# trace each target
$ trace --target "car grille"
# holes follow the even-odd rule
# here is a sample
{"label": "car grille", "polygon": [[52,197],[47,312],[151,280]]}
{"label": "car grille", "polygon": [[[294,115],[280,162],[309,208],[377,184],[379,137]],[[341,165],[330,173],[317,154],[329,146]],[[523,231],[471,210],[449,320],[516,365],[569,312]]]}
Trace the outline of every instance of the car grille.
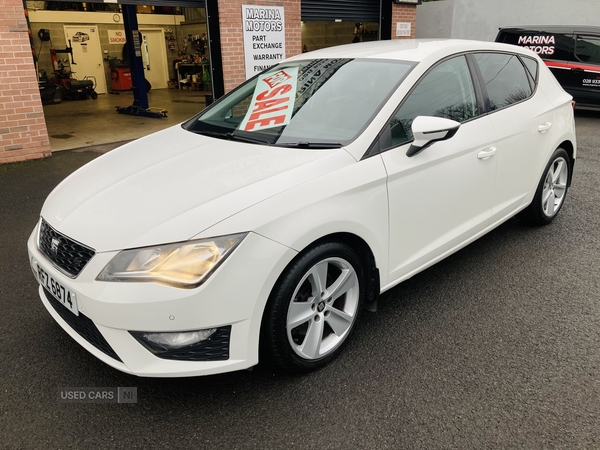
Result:
{"label": "car grille", "polygon": [[231,325],[217,328],[217,330],[209,339],[185,348],[166,351],[160,348],[154,346],[142,338],[143,332],[138,332],[130,331],[130,334],[141,344],[156,356],[163,359],[186,361],[223,361],[229,359],[229,348],[231,329]]}
{"label": "car grille", "polygon": [[94,250],[79,243],[56,231],[42,218],[39,234],[39,249],[53,264],[65,274],[73,278],[77,277],[89,261],[96,254]]}
{"label": "car grille", "polygon": [[70,311],[53,297],[51,293],[44,288],[44,292],[47,299],[54,309],[68,325],[82,337],[96,348],[117,361],[123,362],[122,361],[105,339],[91,319],[81,313],[77,316]]}

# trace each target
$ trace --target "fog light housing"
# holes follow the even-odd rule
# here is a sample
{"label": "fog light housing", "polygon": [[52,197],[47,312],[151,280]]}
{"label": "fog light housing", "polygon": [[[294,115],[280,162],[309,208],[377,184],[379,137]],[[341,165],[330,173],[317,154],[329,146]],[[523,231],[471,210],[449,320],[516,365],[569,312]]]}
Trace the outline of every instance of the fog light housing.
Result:
{"label": "fog light housing", "polygon": [[166,351],[178,349],[196,344],[207,339],[216,332],[216,328],[185,332],[163,333],[142,333],[141,337],[154,347],[160,348]]}
{"label": "fog light housing", "polygon": [[168,359],[194,361],[217,361],[229,359],[229,345],[231,325],[222,327],[203,329],[199,330],[175,332],[147,332],[131,331],[129,332],[139,343],[156,356],[163,359]]}

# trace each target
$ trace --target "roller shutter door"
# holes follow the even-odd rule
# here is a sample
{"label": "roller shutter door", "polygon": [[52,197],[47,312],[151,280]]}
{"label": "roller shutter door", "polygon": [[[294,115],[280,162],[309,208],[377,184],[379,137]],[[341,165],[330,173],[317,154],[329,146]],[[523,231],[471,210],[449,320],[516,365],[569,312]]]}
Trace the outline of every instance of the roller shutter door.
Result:
{"label": "roller shutter door", "polygon": [[307,22],[326,22],[339,20],[353,22],[380,22],[380,0],[301,0],[301,20]]}

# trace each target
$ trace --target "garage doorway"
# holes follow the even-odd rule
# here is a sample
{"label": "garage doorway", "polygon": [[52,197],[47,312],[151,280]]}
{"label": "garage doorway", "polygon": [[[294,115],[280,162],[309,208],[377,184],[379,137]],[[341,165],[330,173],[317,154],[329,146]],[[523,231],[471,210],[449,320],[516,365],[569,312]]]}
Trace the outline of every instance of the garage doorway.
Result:
{"label": "garage doorway", "polygon": [[103,94],[107,92],[106,82],[102,54],[102,50],[100,44],[98,29],[97,25],[64,25],[65,38],[67,42],[71,41],[72,53],[73,60],[76,64],[71,66],[71,71],[75,72],[75,78],[82,79],[86,76],[95,77],[96,86],[95,89],[96,93]]}

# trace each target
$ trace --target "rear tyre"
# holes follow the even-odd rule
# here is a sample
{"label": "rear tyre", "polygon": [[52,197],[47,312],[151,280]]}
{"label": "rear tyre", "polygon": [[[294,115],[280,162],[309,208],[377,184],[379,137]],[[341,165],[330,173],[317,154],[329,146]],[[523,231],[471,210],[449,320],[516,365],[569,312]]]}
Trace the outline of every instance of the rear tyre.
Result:
{"label": "rear tyre", "polygon": [[330,242],[317,245],[307,250],[291,263],[279,279],[270,296],[263,318],[261,334],[261,355],[266,357],[277,366],[286,370],[297,373],[306,372],[323,367],[339,355],[354,330],[355,324],[362,309],[367,283],[364,269],[359,256],[355,250],[343,243]]}
{"label": "rear tyre", "polygon": [[91,91],[90,94],[90,98],[94,100],[96,100],[98,97],[98,95],[96,91]]}
{"label": "rear tyre", "polygon": [[543,175],[539,183],[532,203],[522,212],[520,216],[523,220],[532,225],[546,225],[550,223],[555,219],[564,203],[568,188],[571,168],[570,159],[566,151],[562,148],[558,148],[551,157],[543,173]]}

